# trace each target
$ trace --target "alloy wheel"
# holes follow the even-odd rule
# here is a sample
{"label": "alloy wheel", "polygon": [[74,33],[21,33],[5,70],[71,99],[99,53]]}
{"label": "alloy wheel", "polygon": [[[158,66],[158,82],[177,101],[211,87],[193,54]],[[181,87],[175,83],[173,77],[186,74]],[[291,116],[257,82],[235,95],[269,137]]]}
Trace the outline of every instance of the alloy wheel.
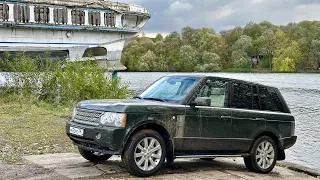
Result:
{"label": "alloy wheel", "polygon": [[275,151],[273,146],[270,142],[266,141],[262,141],[257,148],[256,153],[256,161],[258,166],[263,169],[267,169],[272,166],[272,165],[274,161],[275,155]]}
{"label": "alloy wheel", "polygon": [[156,139],[152,137],[146,137],[142,139],[137,145],[134,152],[134,159],[136,164],[141,170],[146,171],[150,171],[156,168],[160,161],[162,156],[162,148],[160,142]]}

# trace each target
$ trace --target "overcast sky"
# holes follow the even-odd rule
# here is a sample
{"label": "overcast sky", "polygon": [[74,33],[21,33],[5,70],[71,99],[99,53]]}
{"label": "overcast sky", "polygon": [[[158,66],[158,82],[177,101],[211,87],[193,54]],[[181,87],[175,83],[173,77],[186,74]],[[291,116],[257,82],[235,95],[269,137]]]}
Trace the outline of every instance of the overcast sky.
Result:
{"label": "overcast sky", "polygon": [[278,25],[281,24],[286,24],[290,22],[298,22],[304,20],[320,20],[320,0],[115,0],[120,2],[131,3],[140,5],[148,9],[151,15],[151,18],[143,30],[147,33],[155,33],[159,32],[166,33],[174,31],[180,32],[181,28],[188,26],[195,28],[208,27],[213,28],[218,32],[222,30],[230,29],[236,26],[243,26],[250,21],[259,22],[266,20]]}

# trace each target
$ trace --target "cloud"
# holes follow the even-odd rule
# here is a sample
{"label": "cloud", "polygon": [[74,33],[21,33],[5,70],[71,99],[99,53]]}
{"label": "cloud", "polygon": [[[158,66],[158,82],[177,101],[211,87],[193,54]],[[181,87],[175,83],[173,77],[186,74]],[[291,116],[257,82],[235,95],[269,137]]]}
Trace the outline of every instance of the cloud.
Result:
{"label": "cloud", "polygon": [[251,3],[256,4],[258,4],[264,2],[266,0],[252,0]]}
{"label": "cloud", "polygon": [[191,11],[193,9],[193,5],[187,2],[179,1],[175,1],[171,4],[170,5],[167,11],[167,12],[171,14],[176,14],[183,13],[189,11]]}
{"label": "cloud", "polygon": [[218,20],[228,16],[232,14],[233,12],[233,8],[231,6],[227,5],[223,7],[222,7],[219,9],[215,11],[209,11],[207,14],[207,18],[214,21],[214,20]]}
{"label": "cloud", "polygon": [[290,22],[296,22],[304,20],[320,20],[320,0],[236,0],[115,0],[122,2],[138,4],[148,9],[151,15],[151,18],[144,28],[143,31],[162,32],[180,31],[183,27],[188,26],[195,28],[200,28],[204,27],[213,28],[218,31],[237,26],[244,26],[251,21],[258,23],[262,21],[269,21],[278,25],[284,25]]}
{"label": "cloud", "polygon": [[305,20],[320,20],[320,15],[319,11],[320,7],[320,4],[307,4],[302,5],[297,5],[294,9],[295,17],[294,21],[297,22]]}

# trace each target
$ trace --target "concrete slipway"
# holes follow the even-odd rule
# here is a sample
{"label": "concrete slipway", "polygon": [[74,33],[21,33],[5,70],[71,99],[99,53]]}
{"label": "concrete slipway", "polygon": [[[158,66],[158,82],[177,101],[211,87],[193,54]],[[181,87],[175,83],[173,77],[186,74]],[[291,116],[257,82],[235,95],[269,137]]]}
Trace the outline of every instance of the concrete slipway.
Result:
{"label": "concrete slipway", "polygon": [[[0,162],[0,179],[26,179],[30,180],[45,179],[57,180],[80,179],[138,179],[128,174],[122,165],[120,157],[115,156],[106,162],[101,164],[94,164],[85,160],[77,154],[71,153],[65,153],[63,154],[51,154],[27,156],[23,158],[23,161],[18,164],[10,165]],[[205,161],[197,159],[177,159],[172,166],[166,166],[155,176],[148,178],[151,179],[182,179],[186,180],[193,179],[226,179],[230,180],[234,179],[241,180],[254,180],[295,179],[299,180],[316,179],[315,177],[302,173],[291,170],[287,168],[277,166],[270,174],[258,174],[250,172],[246,169],[241,158],[217,158],[216,160],[210,161]]]}

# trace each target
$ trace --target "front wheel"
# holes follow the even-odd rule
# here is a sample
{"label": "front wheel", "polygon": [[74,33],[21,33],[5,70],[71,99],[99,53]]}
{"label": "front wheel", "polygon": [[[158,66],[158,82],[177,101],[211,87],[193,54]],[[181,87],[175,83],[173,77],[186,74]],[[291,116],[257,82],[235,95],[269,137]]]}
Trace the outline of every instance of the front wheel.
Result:
{"label": "front wheel", "polygon": [[122,160],[127,171],[131,174],[140,177],[146,177],[154,175],[162,166],[164,162],[166,155],[166,145],[164,140],[160,134],[152,130],[141,130],[132,137],[128,142],[124,151],[122,155]]}
{"label": "front wheel", "polygon": [[268,173],[273,170],[274,166],[275,166],[278,155],[278,149],[273,139],[267,136],[262,136],[255,141],[250,151],[250,156],[243,159],[247,168],[251,171],[259,173]]}
{"label": "front wheel", "polygon": [[100,162],[108,160],[112,155],[97,153],[99,152],[88,151],[78,147],[78,150],[82,157],[91,162]]}

